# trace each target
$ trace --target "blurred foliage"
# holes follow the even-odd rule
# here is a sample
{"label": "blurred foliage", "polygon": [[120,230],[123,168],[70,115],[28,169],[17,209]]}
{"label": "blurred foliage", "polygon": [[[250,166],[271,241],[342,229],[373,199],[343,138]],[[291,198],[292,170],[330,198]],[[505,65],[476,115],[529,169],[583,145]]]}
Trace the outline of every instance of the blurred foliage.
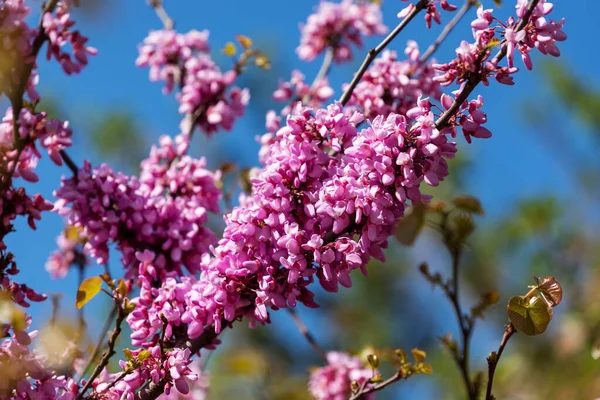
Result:
{"label": "blurred foliage", "polygon": [[126,168],[130,171],[138,171],[140,161],[147,157],[149,145],[148,144],[149,140],[144,137],[133,113],[122,109],[116,110],[111,110],[105,111],[89,121],[90,139],[98,153],[105,159],[115,161],[120,165]]}

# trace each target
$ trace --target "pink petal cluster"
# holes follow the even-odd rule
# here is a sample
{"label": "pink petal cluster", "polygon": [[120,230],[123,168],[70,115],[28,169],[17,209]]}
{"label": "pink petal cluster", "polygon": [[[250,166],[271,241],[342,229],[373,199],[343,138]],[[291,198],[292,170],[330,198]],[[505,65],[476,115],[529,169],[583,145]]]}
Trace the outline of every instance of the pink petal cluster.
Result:
{"label": "pink petal cluster", "polygon": [[[204,170],[204,160],[195,160],[190,157],[184,157],[168,161],[166,170],[160,167],[154,168],[151,160],[143,163],[143,171],[140,179],[115,172],[105,164],[94,169],[87,161],[76,178],[64,179],[61,187],[54,194],[60,199],[55,206],[61,215],[66,215],[68,224],[80,229],[87,240],[84,251],[103,265],[108,261],[110,243],[115,243],[122,254],[122,263],[128,271],[128,276],[139,276],[141,284],[149,284],[154,281],[164,279],[171,272],[181,275],[183,266],[191,272],[199,271],[200,258],[216,240],[214,234],[205,227],[208,211],[218,211],[219,190],[215,184],[220,175]],[[159,162],[161,152],[169,152],[169,145],[163,140],[164,149],[153,149],[152,158]],[[174,190],[168,194],[163,193],[165,189]]]}
{"label": "pink petal cluster", "polygon": [[[494,20],[491,9],[484,9],[481,5],[477,12],[478,18],[472,22],[473,34],[476,42],[472,44],[462,40],[460,47],[456,49],[457,58],[448,63],[434,65],[435,69],[443,73],[435,78],[443,86],[447,86],[455,82],[462,83],[471,79],[477,79],[485,85],[489,85],[488,78],[494,76],[498,82],[509,85],[514,85],[512,75],[519,70],[514,65],[514,51],[520,52],[524,65],[529,69],[533,67],[529,53],[536,47],[542,54],[548,54],[556,57],[560,55],[556,42],[566,40],[566,35],[562,30],[565,21],[558,22],[545,18],[553,10],[553,5],[545,0],[539,1],[527,23],[521,30],[517,31],[521,23],[521,19],[525,14],[528,2],[519,0],[517,7],[517,19],[510,17],[507,24],[492,25]],[[495,60],[490,59],[493,49],[497,43],[507,46],[507,66],[503,67],[495,64]],[[497,32],[501,32],[504,38],[499,40],[496,36]]]}
{"label": "pink petal cluster", "polygon": [[171,280],[146,298],[160,298],[156,305],[137,300],[144,307],[132,317],[145,332],[135,339],[145,340],[159,328],[157,314],[172,315],[175,327],[180,321],[188,325],[187,336],[197,338],[207,326],[214,324],[218,333],[226,323],[245,315],[251,324],[269,322],[269,310],[295,306],[299,302],[315,308],[314,294],[309,287],[316,277],[325,290],[337,292],[339,285],[351,287],[350,272],[356,269],[364,270],[371,256],[383,260],[383,251],[398,219],[402,216],[407,201],[427,201],[429,197],[421,194],[419,187],[422,181],[435,186],[448,175],[447,158],[452,158],[456,150],[454,143],[448,142],[447,135],[451,130],[440,132],[434,127],[434,117],[428,102],[422,101],[416,109],[422,109],[418,116],[413,110],[415,122],[412,127],[406,116],[391,114],[386,118],[380,116],[359,133],[355,126],[364,120],[360,113],[347,114],[339,103],[314,111],[307,108],[288,117],[286,124],[276,134],[264,156],[264,168],[252,177],[253,190],[225,219],[227,225],[223,237],[212,251],[215,258],[204,257],[202,265],[202,273],[198,281]]}
{"label": "pink petal cluster", "polygon": [[[326,356],[327,360],[327,366],[317,368],[311,373],[308,385],[309,391],[314,398],[318,400],[346,400],[352,395],[351,386],[352,382],[356,381],[360,386],[367,380],[373,377],[374,373],[371,368],[367,368],[362,365],[358,357],[354,357],[346,353],[338,352],[328,352]],[[374,398],[374,394],[370,394],[363,397],[368,400]]]}
{"label": "pink petal cluster", "polygon": [[[426,13],[424,17],[428,28],[431,28],[432,21],[435,21],[438,25],[441,24],[441,16],[437,8],[436,3],[440,5],[443,10],[451,12],[456,10],[458,8],[456,6],[449,3],[448,0],[429,0],[425,8]],[[409,14],[415,9],[415,5],[412,3],[403,9],[397,14],[398,18],[405,18]],[[412,0],[401,0],[405,2]]]}
{"label": "pink petal cluster", "polygon": [[223,73],[208,54],[208,31],[191,31],[186,34],[179,34],[172,30],[165,29],[151,32],[140,48],[140,54],[136,61],[137,66],[150,66],[150,80],[155,81],[165,81],[164,93],[171,93],[177,84],[181,90],[177,97],[180,104],[179,112],[188,116],[182,121],[181,130],[190,133],[196,125],[208,134],[214,133],[220,129],[231,130],[236,119],[242,116],[251,96],[248,90],[232,86],[239,74],[233,69]]}
{"label": "pink petal cluster", "polygon": [[[69,13],[70,5],[60,0],[57,5],[55,14],[49,13],[44,14],[42,22],[42,26],[48,38],[49,42],[47,48],[47,59],[49,60],[53,57],[60,63],[66,75],[77,74],[88,64],[88,56],[97,54],[97,50],[87,45],[88,38],[82,35],[78,30],[72,31],[71,29],[75,24]],[[72,54],[65,52],[64,47],[68,44],[70,45]]]}
{"label": "pink petal cluster", "polygon": [[386,50],[380,57],[376,59],[366,72],[353,92],[348,105],[357,107],[368,119],[372,119],[379,115],[386,116],[392,113],[405,115],[408,109],[414,106],[419,96],[429,96],[437,98],[441,95],[439,83],[434,80],[436,72],[428,62],[419,66],[419,51],[415,42],[409,40],[405,53],[409,56],[409,60],[399,61],[397,54],[393,51]]}
{"label": "pink petal cluster", "polygon": [[338,63],[350,61],[353,57],[351,49],[352,44],[362,48],[363,36],[384,35],[388,29],[383,23],[380,6],[372,2],[363,2],[357,3],[352,0],[343,0],[339,3],[322,0],[315,13],[308,17],[306,24],[301,25],[301,42],[296,51],[300,59],[307,61],[313,60],[330,46],[334,52],[334,61]]}
{"label": "pink petal cluster", "polygon": [[78,235],[74,237],[68,234],[70,228],[66,228],[57,238],[58,249],[51,254],[45,265],[46,270],[48,271],[53,279],[64,278],[72,265],[77,265],[84,266],[88,264],[87,256],[84,253],[82,243],[86,242],[82,237]]}
{"label": "pink petal cluster", "polygon": [[21,109],[18,122],[19,128],[18,132],[22,150],[13,147],[13,115],[12,108],[8,108],[5,116],[0,123],[0,163],[5,171],[14,171],[12,177],[20,177],[31,182],[36,182],[40,179],[34,171],[41,156],[35,142],[47,151],[51,160],[59,166],[63,163],[60,151],[70,147],[72,132],[67,122],[56,120],[47,120],[47,113],[34,113],[26,108]]}
{"label": "pink petal cluster", "polygon": [[[103,398],[110,399],[121,399],[134,400],[137,390],[141,388],[146,382],[150,381],[156,384],[162,380],[167,380],[164,391],[165,396],[171,395],[173,386],[177,392],[184,395],[190,393],[190,383],[198,381],[198,374],[191,370],[190,350],[175,349],[164,352],[159,345],[148,348],[149,356],[142,361],[141,365],[111,387],[110,383],[116,380],[120,373],[109,374],[105,369],[92,385],[94,392]],[[142,350],[131,351],[134,358],[138,358]],[[127,361],[120,361],[120,366],[125,370],[128,366]]]}
{"label": "pink petal cluster", "polygon": [[281,115],[286,115],[290,114],[295,104],[300,101],[305,105],[314,108],[320,107],[332,97],[334,93],[333,89],[329,85],[328,79],[325,77],[316,81],[312,85],[305,83],[305,77],[299,70],[293,70],[291,78],[289,82],[280,82],[278,88],[273,94],[274,101],[290,103],[281,111]]}
{"label": "pink petal cluster", "polygon": [[0,214],[0,251],[7,249],[4,240],[4,236],[13,230],[13,221],[19,216],[25,216],[30,227],[35,230],[36,228],[36,221],[40,221],[42,212],[51,210],[53,207],[51,203],[44,199],[41,195],[37,194],[32,197],[26,193],[25,188],[12,189],[6,189],[0,188],[0,209],[2,210]]}
{"label": "pink petal cluster", "polygon": [[[5,294],[9,296],[13,303],[25,308],[31,307],[29,302],[40,302],[45,300],[47,296],[39,293],[25,284],[19,284],[11,280],[11,276],[17,275],[20,271],[17,267],[13,254],[5,252],[4,247],[0,253],[0,294]],[[0,303],[6,299],[0,298]]]}

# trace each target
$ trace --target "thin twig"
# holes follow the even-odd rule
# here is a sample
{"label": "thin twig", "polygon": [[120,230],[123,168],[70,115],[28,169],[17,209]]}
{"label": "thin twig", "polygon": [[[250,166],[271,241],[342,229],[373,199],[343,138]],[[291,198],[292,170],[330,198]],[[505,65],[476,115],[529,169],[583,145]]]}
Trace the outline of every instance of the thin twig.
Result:
{"label": "thin twig", "polygon": [[103,348],[104,339],[111,325],[117,314],[119,306],[115,305],[108,316],[101,331],[97,342],[94,351],[88,360],[86,366],[83,370],[80,378],[83,378],[87,372],[91,367]]}
{"label": "thin twig", "polygon": [[477,2],[477,0],[466,0],[465,4],[461,8],[453,18],[444,28],[440,34],[432,44],[428,48],[425,53],[423,53],[419,59],[417,69],[427,62],[431,56],[435,53],[443,42],[454,28],[466,14]]}
{"label": "thin twig", "polygon": [[349,85],[341,96],[339,101],[344,105],[349,101],[353,91],[372,62],[395,38],[408,24],[418,13],[426,7],[429,2],[428,0],[420,0],[411,11],[383,41],[378,45],[376,47],[369,50],[362,64]]}
{"label": "thin twig", "polygon": [[326,359],[326,354],[325,350],[321,347],[315,338],[310,332],[304,323],[297,314],[295,310],[291,308],[286,308],[297,326],[300,332],[305,338],[313,348],[318,355],[324,359]]}
{"label": "thin twig", "polygon": [[[466,101],[468,97],[482,80],[480,74],[472,74],[459,94],[453,103],[438,119],[435,124],[436,127],[439,131],[448,126],[449,122],[453,118],[460,108],[462,104]],[[531,15],[539,0],[533,0],[528,7],[528,8],[522,19],[514,32],[518,32],[525,28],[529,21]],[[507,55],[508,44],[504,44],[498,52],[490,62],[494,65],[496,65]]]}
{"label": "thin twig", "polygon": [[[170,377],[165,377],[157,383],[150,381],[136,393],[135,400],[153,400],[159,397],[164,391],[165,385],[171,380]],[[204,331],[201,336],[193,340],[189,340],[185,342],[185,347],[189,348],[192,355],[195,354],[203,348],[211,344],[215,340],[218,335],[215,331],[214,326],[208,326]]]}
{"label": "thin twig", "polygon": [[350,400],[357,400],[370,393],[376,392],[381,390],[393,383],[399,380],[403,379],[407,377],[403,370],[401,369],[389,378],[384,381],[369,387],[366,386],[371,382],[368,380],[364,381],[359,390],[351,395]]}
{"label": "thin twig", "polygon": [[121,304],[118,304],[118,314],[114,330],[110,334],[107,346],[108,346],[107,350],[103,354],[102,358],[99,363],[95,368],[85,385],[77,395],[76,400],[81,400],[85,394],[85,393],[92,385],[94,381],[108,364],[110,359],[116,354],[115,349],[116,342],[121,332],[121,323],[126,319],[126,314]]}
{"label": "thin twig", "polygon": [[492,390],[494,375],[497,366],[499,362],[501,356],[510,338],[516,331],[511,322],[506,327],[499,348],[497,352],[493,353],[488,359],[488,381],[485,400],[494,400],[495,398],[492,394]]}
{"label": "thin twig", "polygon": [[[333,62],[334,56],[334,51],[333,47],[328,47],[325,53],[323,61],[320,68],[313,81],[311,85],[311,89],[314,89],[319,82],[329,74]],[[301,99],[302,104],[306,105],[310,100],[311,95],[309,93]]]}
{"label": "thin twig", "polygon": [[170,30],[174,28],[174,21],[167,13],[164,8],[161,0],[150,0],[149,3],[154,10],[166,29]]}

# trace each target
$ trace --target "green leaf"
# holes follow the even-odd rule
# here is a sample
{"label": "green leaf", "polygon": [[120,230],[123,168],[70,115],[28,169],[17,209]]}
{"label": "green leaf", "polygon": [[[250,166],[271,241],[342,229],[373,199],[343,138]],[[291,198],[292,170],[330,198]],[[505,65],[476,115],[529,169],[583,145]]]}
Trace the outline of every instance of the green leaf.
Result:
{"label": "green leaf", "polygon": [[76,308],[80,309],[88,302],[100,292],[102,283],[103,282],[101,278],[96,276],[85,279],[81,284],[78,289],[76,299]]}
{"label": "green leaf", "polygon": [[460,195],[455,197],[453,201],[456,207],[464,211],[479,215],[484,215],[484,211],[481,204],[480,200],[479,200],[473,196],[467,195]]}
{"label": "green leaf", "polygon": [[379,358],[374,354],[369,354],[367,357],[368,362],[370,366],[374,369],[377,369],[379,366]]}
{"label": "green leaf", "polygon": [[417,203],[413,205],[411,212],[407,214],[396,224],[395,237],[400,243],[406,246],[412,246],[418,236],[424,225],[425,221],[426,206],[421,203]]}
{"label": "green leaf", "polygon": [[520,332],[530,336],[538,335],[544,332],[548,326],[552,318],[552,310],[544,300],[537,296],[529,298],[522,296],[515,296],[510,299],[508,306],[508,314],[510,321],[515,327]]}

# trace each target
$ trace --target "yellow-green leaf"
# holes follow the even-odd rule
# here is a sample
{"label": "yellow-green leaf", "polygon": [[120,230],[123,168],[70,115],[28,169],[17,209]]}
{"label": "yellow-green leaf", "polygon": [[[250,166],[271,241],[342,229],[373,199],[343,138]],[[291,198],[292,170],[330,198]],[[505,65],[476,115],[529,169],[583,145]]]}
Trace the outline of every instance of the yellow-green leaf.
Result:
{"label": "yellow-green leaf", "polygon": [[143,361],[151,357],[153,355],[147,350],[143,350],[138,354],[137,358],[139,361]]}
{"label": "yellow-green leaf", "polygon": [[246,49],[252,47],[252,40],[248,37],[240,34],[236,36],[238,42]]}
{"label": "yellow-green leaf", "polygon": [[133,358],[132,351],[129,349],[125,348],[124,350],[123,348],[123,353],[125,357],[126,361],[131,361]]}
{"label": "yellow-green leaf", "polygon": [[225,46],[222,51],[225,55],[233,57],[236,54],[237,50],[235,44],[231,42],[228,42]]}
{"label": "yellow-green leaf", "polygon": [[426,363],[421,363],[417,365],[416,369],[418,373],[430,375],[433,371],[432,372],[432,367],[430,364]]}
{"label": "yellow-green leaf", "polygon": [[417,348],[415,348],[411,350],[416,363],[422,363],[425,361],[426,357],[426,352]]}
{"label": "yellow-green leaf", "polygon": [[269,59],[266,55],[261,55],[263,54],[256,56],[255,62],[256,66],[257,66],[266,70],[270,69],[271,67]]}
{"label": "yellow-green leaf", "polygon": [[548,326],[552,317],[552,310],[544,300],[537,296],[529,298],[522,296],[515,296],[510,299],[508,306],[508,314],[510,321],[515,327],[520,332],[530,336],[538,335],[544,332]]}
{"label": "yellow-green leaf", "polygon": [[82,282],[78,289],[76,299],[76,306],[79,310],[81,308],[101,291],[102,280],[99,276],[95,276],[86,279]]}
{"label": "yellow-green leaf", "polygon": [[473,196],[467,195],[458,195],[453,201],[456,207],[460,208],[461,210],[480,215],[484,215],[484,211],[482,207],[481,203],[478,199]]}
{"label": "yellow-green leaf", "polygon": [[367,357],[368,362],[370,366],[374,369],[377,369],[379,366],[379,358],[374,354],[369,354]]}
{"label": "yellow-green leaf", "polygon": [[424,225],[425,221],[426,206],[421,203],[417,203],[413,205],[411,212],[407,214],[396,224],[395,235],[396,239],[402,244],[408,246],[412,246]]}

